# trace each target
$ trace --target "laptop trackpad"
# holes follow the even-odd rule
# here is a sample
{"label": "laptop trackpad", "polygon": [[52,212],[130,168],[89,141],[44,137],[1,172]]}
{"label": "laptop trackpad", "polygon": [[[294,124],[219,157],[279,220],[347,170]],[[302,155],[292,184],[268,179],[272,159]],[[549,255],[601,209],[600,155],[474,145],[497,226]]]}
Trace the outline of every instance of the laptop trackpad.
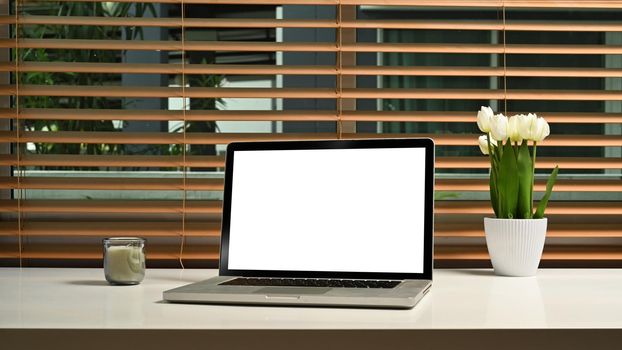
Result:
{"label": "laptop trackpad", "polygon": [[327,292],[333,288],[322,288],[314,287],[310,288],[302,287],[265,287],[253,292],[253,294],[279,295],[298,295],[319,294],[323,294]]}

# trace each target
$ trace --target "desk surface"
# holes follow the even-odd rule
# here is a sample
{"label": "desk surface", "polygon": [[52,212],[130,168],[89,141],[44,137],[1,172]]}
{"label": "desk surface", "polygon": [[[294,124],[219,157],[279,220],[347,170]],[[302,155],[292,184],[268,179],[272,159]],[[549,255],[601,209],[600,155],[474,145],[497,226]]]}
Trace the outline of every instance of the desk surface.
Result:
{"label": "desk surface", "polygon": [[82,269],[0,268],[0,329],[155,329],[216,330],[249,329],[287,330],[318,329],[330,330],[359,329],[401,330],[478,329],[622,329],[622,270],[608,269],[544,269],[539,271],[537,277],[525,278],[496,277],[491,270],[435,270],[432,291],[413,310],[396,310],[195,305],[173,304],[162,301],[162,291],[188,283],[194,282],[216,275],[216,270],[180,270],[148,269],[146,277],[142,284],[134,286],[110,286],[105,282],[102,269]]}

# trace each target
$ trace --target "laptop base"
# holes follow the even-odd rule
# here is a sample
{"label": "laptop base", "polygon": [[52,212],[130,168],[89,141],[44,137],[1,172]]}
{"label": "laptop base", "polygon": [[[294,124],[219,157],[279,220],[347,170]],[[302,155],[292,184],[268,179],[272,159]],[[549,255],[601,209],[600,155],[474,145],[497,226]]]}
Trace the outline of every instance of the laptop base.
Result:
{"label": "laptop base", "polygon": [[236,277],[228,276],[220,276],[203,281],[191,284],[170,290],[164,292],[164,299],[170,302],[187,303],[254,305],[267,305],[329,307],[380,308],[391,308],[408,309],[414,307],[429,290],[432,281],[426,280],[406,280],[396,287],[391,289],[375,288],[329,288],[323,287],[235,286],[221,285],[221,283]]}

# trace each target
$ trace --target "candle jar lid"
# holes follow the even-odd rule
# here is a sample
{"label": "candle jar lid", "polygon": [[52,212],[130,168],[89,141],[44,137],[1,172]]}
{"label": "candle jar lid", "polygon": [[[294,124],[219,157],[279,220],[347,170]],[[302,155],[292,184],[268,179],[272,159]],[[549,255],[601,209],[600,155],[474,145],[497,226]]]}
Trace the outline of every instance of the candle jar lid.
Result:
{"label": "candle jar lid", "polygon": [[137,237],[111,237],[109,238],[104,238],[103,241],[104,244],[113,245],[122,245],[139,244],[143,244],[147,241],[143,238]]}
{"label": "candle jar lid", "polygon": [[144,251],[145,239],[137,237],[112,237],[103,239],[103,257],[105,278],[109,283],[117,285],[127,285],[138,284],[144,279],[145,271],[145,256]]}

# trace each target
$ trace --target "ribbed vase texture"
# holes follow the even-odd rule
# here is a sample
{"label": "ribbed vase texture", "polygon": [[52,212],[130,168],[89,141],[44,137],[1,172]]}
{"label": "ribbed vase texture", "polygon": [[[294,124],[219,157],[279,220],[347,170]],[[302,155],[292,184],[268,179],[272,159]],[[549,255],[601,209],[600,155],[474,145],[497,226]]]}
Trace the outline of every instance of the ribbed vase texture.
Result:
{"label": "ribbed vase texture", "polygon": [[535,276],[541,258],[544,245],[547,227],[547,219],[508,219],[484,218],[486,241],[488,250],[495,273],[499,275],[523,277],[524,276]]}

